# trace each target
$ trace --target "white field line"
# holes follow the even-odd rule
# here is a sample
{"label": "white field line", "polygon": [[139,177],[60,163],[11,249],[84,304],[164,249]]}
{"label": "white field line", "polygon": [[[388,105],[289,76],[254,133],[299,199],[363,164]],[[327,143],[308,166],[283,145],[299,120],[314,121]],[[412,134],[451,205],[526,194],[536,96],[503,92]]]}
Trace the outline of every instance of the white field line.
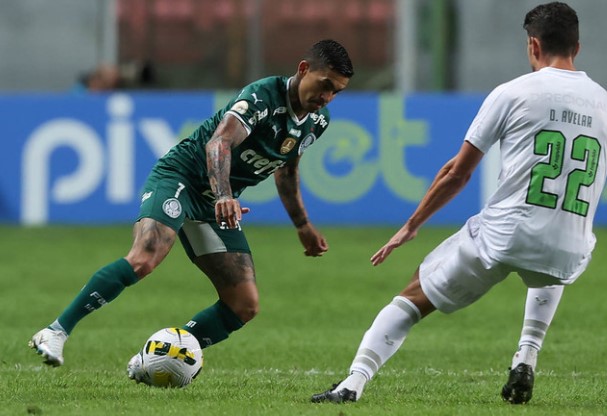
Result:
{"label": "white field line", "polygon": [[[231,369],[211,368],[205,367],[204,372],[220,375],[232,375],[236,376],[249,375],[264,375],[269,376],[274,375],[297,376],[343,376],[347,371],[347,368],[340,372],[329,370],[310,369],[306,370],[300,369],[288,369],[268,368],[248,369],[242,370]],[[413,370],[401,369],[395,369],[389,368],[380,370],[380,374],[384,376],[398,376],[423,374],[427,376],[460,377],[465,376],[482,377],[507,375],[507,369],[495,369],[491,368],[486,370],[466,370],[439,369],[428,367]],[[576,371],[564,373],[551,370],[538,370],[535,376],[548,377],[603,377],[607,376],[607,372],[580,372]],[[18,372],[27,373],[36,373],[44,371],[61,371],[61,369],[55,369],[42,365],[28,365],[16,364],[10,367],[0,368],[0,373],[14,373]],[[69,373],[90,373],[90,369],[69,368]],[[103,373],[113,373],[110,371],[104,370]]]}

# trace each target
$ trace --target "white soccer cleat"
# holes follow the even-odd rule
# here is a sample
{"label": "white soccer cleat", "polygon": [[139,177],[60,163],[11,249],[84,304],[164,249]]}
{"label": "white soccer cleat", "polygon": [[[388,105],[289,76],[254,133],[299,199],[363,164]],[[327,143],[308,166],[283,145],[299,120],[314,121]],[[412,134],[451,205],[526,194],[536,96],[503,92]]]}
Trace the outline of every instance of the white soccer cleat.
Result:
{"label": "white soccer cleat", "polygon": [[135,381],[139,383],[143,382],[144,384],[151,385],[149,377],[143,366],[142,352],[141,351],[130,359],[127,365],[127,374],[130,379]]}
{"label": "white soccer cleat", "polygon": [[44,363],[55,367],[63,365],[64,361],[63,354],[63,348],[68,336],[64,331],[59,330],[55,330],[48,328],[44,328],[35,334],[29,342],[28,344],[30,348],[36,349],[37,353],[41,355],[45,358]]}

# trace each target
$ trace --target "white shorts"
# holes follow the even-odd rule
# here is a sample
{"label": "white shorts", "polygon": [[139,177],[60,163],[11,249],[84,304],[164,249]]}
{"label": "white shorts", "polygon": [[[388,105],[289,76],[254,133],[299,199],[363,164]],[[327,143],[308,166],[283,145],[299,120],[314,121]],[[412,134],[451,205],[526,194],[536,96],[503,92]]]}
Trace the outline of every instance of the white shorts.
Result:
{"label": "white shorts", "polygon": [[542,287],[551,285],[562,284],[560,280],[552,276],[533,271],[525,270],[504,263],[492,262],[482,256],[474,239],[478,234],[478,222],[472,218],[457,232],[437,246],[423,261],[419,269],[420,284],[424,293],[435,307],[443,313],[450,313],[463,308],[473,303],[485,294],[496,284],[502,281],[512,272],[517,272],[528,287]]}

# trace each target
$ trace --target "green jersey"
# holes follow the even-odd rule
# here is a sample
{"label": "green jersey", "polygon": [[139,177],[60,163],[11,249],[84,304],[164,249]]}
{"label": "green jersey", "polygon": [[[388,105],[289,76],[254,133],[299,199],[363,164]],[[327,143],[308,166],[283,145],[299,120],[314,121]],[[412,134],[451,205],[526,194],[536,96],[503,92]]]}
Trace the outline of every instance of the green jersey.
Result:
{"label": "green jersey", "polygon": [[198,194],[214,200],[207,175],[207,165],[205,147],[225,114],[228,113],[238,118],[248,132],[247,138],[238,146],[232,150],[230,181],[234,198],[238,197],[247,186],[254,186],[269,176],[288,161],[301,155],[327,129],[329,122],[329,111],[323,108],[299,120],[293,111],[288,95],[289,77],[275,77],[258,80],[247,86],[222,109],[206,121],[188,137],[172,148],[157,164],[155,169],[178,172]]}

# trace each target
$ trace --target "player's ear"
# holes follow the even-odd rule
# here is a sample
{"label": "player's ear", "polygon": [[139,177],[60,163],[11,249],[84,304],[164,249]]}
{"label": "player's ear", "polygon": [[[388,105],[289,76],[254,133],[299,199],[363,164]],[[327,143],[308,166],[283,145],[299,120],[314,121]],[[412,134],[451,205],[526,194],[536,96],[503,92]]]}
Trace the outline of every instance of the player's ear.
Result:
{"label": "player's ear", "polygon": [[578,41],[575,48],[573,52],[573,58],[575,58],[579,52],[581,45],[580,47],[580,42]]}
{"label": "player's ear", "polygon": [[541,52],[542,49],[540,40],[535,37],[531,36],[528,38],[529,42],[529,49],[531,56],[533,56],[536,60],[539,59]]}
{"label": "player's ear", "polygon": [[310,69],[310,64],[305,60],[303,60],[299,63],[297,72],[300,77],[303,77]]}

